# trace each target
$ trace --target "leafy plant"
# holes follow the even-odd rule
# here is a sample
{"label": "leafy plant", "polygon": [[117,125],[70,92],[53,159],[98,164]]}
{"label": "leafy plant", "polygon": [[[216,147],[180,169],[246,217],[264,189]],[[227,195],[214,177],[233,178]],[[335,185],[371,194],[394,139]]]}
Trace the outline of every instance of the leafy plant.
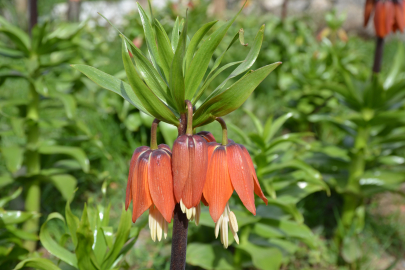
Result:
{"label": "leafy plant", "polygon": [[[74,215],[70,208],[70,203],[66,203],[65,217],[57,213],[50,214],[42,226],[39,237],[42,245],[53,255],[60,260],[63,264],[67,264],[76,269],[119,269],[125,255],[135,243],[139,235],[140,230],[146,225],[146,219],[144,219],[135,226],[131,227],[131,214],[122,208],[122,212],[118,228],[115,234],[113,227],[109,224],[110,216],[111,203],[107,206],[103,206],[99,204],[91,203],[85,204],[81,219]],[[23,259],[14,269],[22,269],[25,267],[33,267],[46,270],[51,269],[60,269],[59,264],[55,264],[50,260],[43,258],[34,258]],[[57,226],[52,226],[56,220],[64,222],[62,228]],[[106,199],[106,191],[104,187],[104,202]],[[57,239],[53,234],[59,236]]]}
{"label": "leafy plant", "polygon": [[[4,83],[6,79],[13,79],[17,78],[26,82],[25,89],[19,90],[19,95],[15,95],[11,90],[7,91],[7,99],[1,102],[1,112],[5,119],[6,129],[2,133],[2,154],[9,172],[1,177],[1,186],[3,186],[17,182],[24,186],[25,204],[25,210],[29,212],[40,212],[41,186],[47,183],[52,183],[61,193],[64,199],[69,199],[72,195],[76,185],[76,179],[69,172],[76,170],[89,171],[89,162],[83,150],[75,146],[61,145],[50,136],[45,136],[45,133],[52,133],[54,129],[74,127],[77,131],[81,130],[80,125],[75,122],[76,112],[76,103],[75,98],[63,91],[58,83],[58,77],[44,75],[73,58],[77,47],[73,40],[83,25],[71,24],[61,25],[50,33],[50,25],[46,22],[33,28],[31,37],[20,29],[0,17],[0,33],[4,34],[15,47],[10,47],[3,43],[0,44],[0,53],[5,56],[16,60],[0,65],[0,83]],[[24,229],[28,232],[36,233],[39,227],[37,219],[31,219],[26,222]],[[35,249],[36,242],[31,242],[26,245],[31,252]],[[64,109],[57,112],[50,112],[53,105]]]}

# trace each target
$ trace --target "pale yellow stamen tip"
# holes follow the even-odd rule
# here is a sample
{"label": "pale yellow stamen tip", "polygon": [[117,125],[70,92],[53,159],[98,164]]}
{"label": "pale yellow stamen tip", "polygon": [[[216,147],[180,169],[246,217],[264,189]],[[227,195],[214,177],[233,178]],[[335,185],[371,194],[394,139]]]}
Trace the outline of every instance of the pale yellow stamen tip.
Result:
{"label": "pale yellow stamen tip", "polygon": [[166,240],[168,228],[168,223],[164,218],[157,208],[153,205],[152,205],[149,210],[149,225],[151,236],[151,238],[155,243],[156,239],[161,242],[162,237],[162,233]]}
{"label": "pale yellow stamen tip", "polygon": [[198,227],[199,224],[201,209],[200,203],[198,203],[196,207],[187,208],[184,204],[181,198],[180,203],[181,211],[185,214],[186,214],[188,220],[193,221],[195,221],[195,223]]}
{"label": "pale yellow stamen tip", "polygon": [[237,221],[235,214],[231,211],[230,210],[228,202],[225,207],[224,211],[215,225],[215,237],[218,238],[219,232],[220,231],[221,233],[220,238],[221,242],[226,249],[229,245],[228,236],[228,224],[232,233],[236,243],[239,244],[239,238],[237,234],[238,230],[238,226]]}

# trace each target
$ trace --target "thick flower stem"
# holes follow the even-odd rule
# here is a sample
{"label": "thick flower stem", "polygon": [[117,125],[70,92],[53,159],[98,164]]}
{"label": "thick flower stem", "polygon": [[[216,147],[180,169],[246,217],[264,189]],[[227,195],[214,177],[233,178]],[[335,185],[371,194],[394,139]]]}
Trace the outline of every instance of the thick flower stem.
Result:
{"label": "thick flower stem", "polygon": [[[174,212],[173,223],[172,245],[171,252],[171,257],[170,270],[185,270],[186,260],[187,239],[188,229],[188,220],[186,215],[181,210],[180,204],[176,204]],[[182,114],[180,117],[180,124],[178,128],[178,135],[180,136],[185,134],[187,128],[186,121],[186,115]]]}
{"label": "thick flower stem", "polygon": [[222,145],[226,145],[228,144],[228,140],[227,127],[225,122],[221,117],[217,117],[216,120],[221,124],[222,130]]}
{"label": "thick flower stem", "polygon": [[381,69],[383,52],[384,42],[384,38],[377,37],[377,38],[374,61],[373,70],[374,73],[379,73]]}
{"label": "thick flower stem", "polygon": [[153,151],[154,150],[158,149],[157,138],[157,128],[160,121],[161,120],[155,119],[154,120],[152,124],[151,131],[151,138],[150,147]]}

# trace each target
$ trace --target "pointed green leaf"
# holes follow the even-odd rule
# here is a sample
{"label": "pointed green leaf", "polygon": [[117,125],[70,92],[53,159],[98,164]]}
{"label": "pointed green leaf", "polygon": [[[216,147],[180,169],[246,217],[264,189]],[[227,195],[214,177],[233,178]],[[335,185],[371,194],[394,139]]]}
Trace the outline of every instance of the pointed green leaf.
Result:
{"label": "pointed green leaf", "polygon": [[191,40],[188,46],[185,58],[186,60],[186,66],[185,70],[187,70],[187,67],[189,67],[194,56],[194,54],[200,42],[207,32],[211,29],[213,25],[214,25],[219,21],[213,21],[203,25],[194,35]]}
{"label": "pointed green leaf", "polygon": [[131,212],[129,211],[125,211],[124,205],[122,208],[122,212],[115,241],[112,249],[110,249],[104,260],[102,264],[102,269],[110,269],[113,264],[119,255],[122,248],[128,239],[129,234],[131,226]]}
{"label": "pointed green leaf", "polygon": [[62,195],[63,198],[67,201],[71,199],[74,193],[74,191],[76,187],[77,182],[76,178],[71,175],[67,174],[60,174],[58,175],[53,175],[49,176],[49,178],[54,185],[59,191]]}
{"label": "pointed green leaf", "polygon": [[170,88],[173,99],[175,101],[177,109],[180,113],[186,112],[185,99],[185,86],[183,74],[183,61],[185,53],[187,32],[188,19],[186,17],[186,20],[182,30],[179,42],[174,56],[170,70]]}
{"label": "pointed green leaf", "polygon": [[169,79],[170,73],[170,68],[174,55],[174,53],[171,47],[170,39],[169,38],[166,32],[163,27],[157,19],[156,18],[155,24],[157,41],[158,45],[158,50],[159,56],[161,60],[162,68],[165,75],[166,81],[170,80]]}
{"label": "pointed green leaf", "polygon": [[66,263],[72,266],[77,268],[78,267],[76,255],[72,253],[63,247],[58,244],[58,242],[53,239],[50,233],[48,226],[48,222],[53,219],[57,219],[61,220],[65,222],[64,218],[58,213],[51,213],[48,217],[44,224],[41,227],[40,231],[40,235],[39,235],[41,243],[47,250],[50,253]]}
{"label": "pointed green leaf", "polygon": [[266,131],[263,137],[264,137],[265,141],[268,142],[269,142],[284,124],[287,120],[293,116],[293,113],[290,112],[290,113],[285,114],[276,119]]}
{"label": "pointed green leaf", "polygon": [[21,168],[24,156],[24,149],[17,145],[12,146],[2,147],[1,151],[5,161],[7,169],[12,173],[14,173]]}
{"label": "pointed green leaf", "polygon": [[18,263],[14,269],[15,270],[30,268],[34,269],[45,270],[62,270],[51,261],[47,259],[43,258],[28,258]]}
{"label": "pointed green leaf", "polygon": [[223,25],[219,28],[212,34],[207,39],[201,46],[196,53],[194,57],[186,71],[185,78],[186,95],[185,96],[186,99],[191,100],[195,92],[199,86],[204,76],[207,69],[212,56],[215,50],[221,42],[227,31],[241,11],[241,9],[231,20]]}
{"label": "pointed green leaf", "polygon": [[10,201],[15,199],[20,195],[22,191],[22,187],[19,188],[14,192],[10,195],[8,196],[6,196],[0,199],[0,208],[4,208],[5,205]]}
{"label": "pointed green leaf", "polygon": [[138,7],[139,14],[141,19],[145,37],[150,57],[154,66],[159,73],[160,73],[160,66],[161,66],[159,57],[158,50],[156,43],[155,36],[152,25],[151,24],[148,17],[143,9],[140,5],[141,4],[137,3]]}
{"label": "pointed green leaf", "polygon": [[246,71],[253,65],[257,58],[259,54],[263,40],[265,25],[262,25],[262,26],[256,36],[253,45],[245,59],[227,78],[227,79],[220,84],[212,93],[210,96],[211,98],[221,92],[221,90],[225,85],[229,79],[233,78],[245,72]]}
{"label": "pointed green leaf", "polygon": [[72,67],[78,70],[88,77],[91,80],[100,86],[106,89],[116,93],[123,97],[126,100],[141,111],[147,114],[149,114],[148,112],[142,104],[139,99],[135,94],[130,85],[116,78],[93,67],[85,65],[77,64],[79,65],[72,65]]}
{"label": "pointed green leaf", "polygon": [[23,31],[19,28],[13,25],[7,21],[4,17],[0,16],[0,32],[4,33],[7,36],[13,41],[16,46],[27,54],[29,53],[31,45],[29,36]]}
{"label": "pointed green leaf", "polygon": [[86,204],[85,204],[81,220],[78,228],[76,232],[77,238],[77,245],[75,249],[75,253],[77,257],[77,268],[82,269],[95,270],[97,269],[92,262],[92,258],[94,257],[94,253],[92,249],[92,246],[94,242],[93,232],[91,231],[87,213],[87,208]]}
{"label": "pointed green leaf", "polygon": [[72,157],[78,161],[81,166],[82,170],[87,173],[89,170],[89,161],[86,155],[82,149],[78,147],[63,146],[51,145],[41,145],[38,150],[41,154],[46,154],[50,155],[55,154],[61,154],[68,155]]}
{"label": "pointed green leaf", "polygon": [[[148,86],[159,99],[163,101],[167,104],[171,104],[172,103],[170,95],[168,91],[168,87],[166,83],[162,78],[157,71],[150,62],[141,52],[136,46],[132,46],[132,50],[130,49],[134,57],[135,63],[137,67],[142,78]],[[127,47],[128,44],[122,36],[122,42],[125,42]]]}
{"label": "pointed green leaf", "polygon": [[74,247],[76,247],[77,243],[77,238],[76,234],[78,226],[80,221],[79,220],[71,211],[70,207],[70,203],[71,202],[67,201],[65,209],[66,222],[70,233]]}
{"label": "pointed green leaf", "polygon": [[235,62],[229,63],[223,66],[212,75],[213,76],[208,75],[206,80],[196,94],[193,99],[192,102],[194,104],[199,100],[201,96],[208,87],[213,80],[221,73],[228,68],[233,66],[242,62],[243,61],[238,61],[240,62]]}
{"label": "pointed green leaf", "polygon": [[260,121],[256,116],[255,114],[248,110],[244,109],[244,112],[250,117],[254,124],[258,135],[261,136],[263,135],[263,127]]}
{"label": "pointed green leaf", "polygon": [[180,23],[178,15],[174,24],[172,33],[171,42],[173,54],[175,52],[178,44],[179,38],[179,33]]}
{"label": "pointed green leaf", "polygon": [[277,62],[259,69],[248,74],[232,85],[222,93],[204,102],[203,105],[198,108],[194,116],[193,122],[193,126],[196,127],[209,123],[215,120],[215,118],[226,115],[240,107],[246,100],[258,85],[281,63]]}
{"label": "pointed green leaf", "polygon": [[384,82],[384,89],[387,89],[391,87],[396,81],[403,65],[404,53],[403,43],[398,43],[398,47],[397,52],[395,56],[394,63],[393,63],[386,79]]}
{"label": "pointed green leaf", "polygon": [[38,216],[39,215],[34,212],[33,212],[11,211],[9,209],[8,211],[0,212],[0,222],[1,226],[5,225],[18,224],[26,221],[32,218],[37,218]]}
{"label": "pointed green leaf", "polygon": [[169,123],[177,126],[179,122],[173,113],[153,92],[146,86],[137,73],[128,53],[128,49],[125,41],[122,36],[122,55],[125,69],[128,79],[133,90],[148,112],[153,116],[158,119]]}

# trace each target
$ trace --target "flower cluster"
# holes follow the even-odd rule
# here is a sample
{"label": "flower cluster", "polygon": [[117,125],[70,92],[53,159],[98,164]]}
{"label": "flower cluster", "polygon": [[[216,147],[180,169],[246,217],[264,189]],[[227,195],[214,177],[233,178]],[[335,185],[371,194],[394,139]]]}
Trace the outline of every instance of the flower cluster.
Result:
{"label": "flower cluster", "polygon": [[220,239],[224,247],[228,248],[228,225],[236,242],[239,243],[237,218],[228,205],[229,200],[235,189],[244,206],[255,216],[256,212],[254,193],[259,196],[267,205],[267,200],[260,187],[251,157],[244,146],[228,139],[226,125],[222,118],[215,119],[221,124],[223,132],[222,143],[217,143],[214,137],[211,133],[204,131],[194,134],[192,126],[193,110],[191,103],[186,101],[188,106],[187,129],[185,134],[179,136],[174,143],[172,151],[167,145],[156,145],[156,131],[159,121],[155,120],[152,126],[151,139],[151,147],[142,146],[136,149],[131,159],[126,194],[126,209],[128,209],[130,202],[133,201],[133,223],[137,220],[143,212],[149,209],[149,225],[152,239],[160,241],[163,235],[166,239],[168,226],[171,221],[176,202],[180,204],[180,208],[190,221],[194,221],[197,226],[199,222],[201,209],[201,202],[209,208],[209,212],[215,224],[215,236],[218,237],[221,231]]}
{"label": "flower cluster", "polygon": [[376,33],[378,37],[383,38],[392,32],[396,32],[398,30],[403,32],[405,28],[405,0],[367,0],[365,6],[364,26],[367,26],[368,22],[373,11],[374,11],[374,25]]}

